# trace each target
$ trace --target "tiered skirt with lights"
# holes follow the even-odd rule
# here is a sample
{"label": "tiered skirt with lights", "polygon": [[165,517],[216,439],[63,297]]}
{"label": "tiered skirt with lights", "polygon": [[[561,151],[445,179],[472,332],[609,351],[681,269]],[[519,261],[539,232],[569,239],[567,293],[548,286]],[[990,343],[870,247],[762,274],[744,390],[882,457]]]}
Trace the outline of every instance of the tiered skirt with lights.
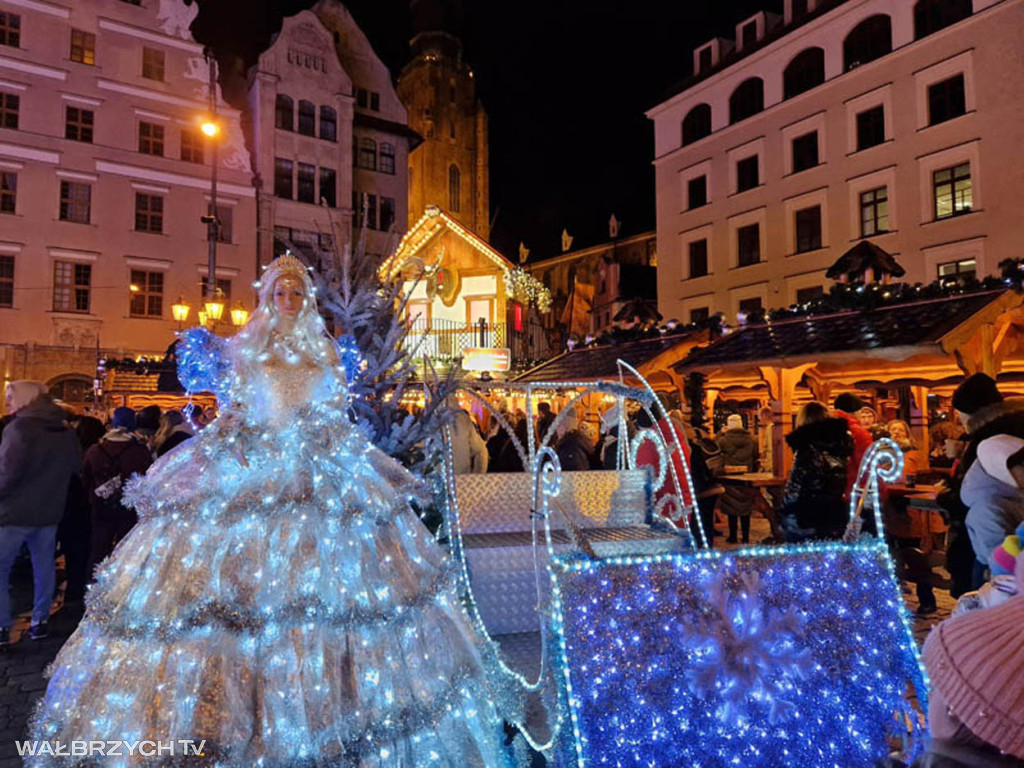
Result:
{"label": "tiered skirt with lights", "polygon": [[[290,429],[267,434],[229,434],[215,426],[170,452],[125,493],[141,520],[104,565],[87,599],[87,614],[50,669],[51,681],[33,720],[32,737],[49,741],[96,740],[205,740],[206,762],[222,765],[331,765],[406,768],[507,765],[500,712],[513,703],[501,695],[486,648],[461,607],[452,565],[408,505],[413,478],[349,427],[338,434],[302,434]],[[128,757],[104,759],[103,765],[133,764]]]}

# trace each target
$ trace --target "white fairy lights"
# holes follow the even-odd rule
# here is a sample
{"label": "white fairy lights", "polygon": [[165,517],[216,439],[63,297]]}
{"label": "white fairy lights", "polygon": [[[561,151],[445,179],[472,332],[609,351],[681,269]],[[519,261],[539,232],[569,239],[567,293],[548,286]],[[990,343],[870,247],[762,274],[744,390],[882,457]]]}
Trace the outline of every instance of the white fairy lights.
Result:
{"label": "white fairy lights", "polygon": [[[140,522],[102,567],[88,598],[88,615],[57,657],[50,686],[36,713],[31,730],[38,739],[189,737],[202,730],[208,756],[222,766],[341,764],[440,766],[474,764],[514,765],[501,729],[505,708],[520,709],[516,700],[491,686],[471,624],[464,616],[455,586],[458,573],[409,507],[424,491],[417,480],[371,444],[349,420],[345,360],[353,357],[324,334],[308,292],[294,332],[279,332],[268,302],[255,311],[248,327],[226,345],[199,331],[187,332],[179,354],[181,380],[188,386],[222,393],[222,417],[127,485],[125,499],[138,511]],[[262,287],[268,293],[275,278],[269,271]]]}

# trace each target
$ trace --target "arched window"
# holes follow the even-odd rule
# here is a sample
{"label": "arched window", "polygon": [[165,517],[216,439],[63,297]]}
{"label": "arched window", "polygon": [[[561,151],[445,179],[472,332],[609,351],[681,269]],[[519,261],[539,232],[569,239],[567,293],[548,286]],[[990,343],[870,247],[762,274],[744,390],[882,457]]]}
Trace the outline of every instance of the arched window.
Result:
{"label": "arched window", "polygon": [[47,385],[49,393],[53,398],[69,404],[79,404],[92,402],[94,393],[94,382],[83,375],[68,374],[56,378]]}
{"label": "arched window", "polygon": [[337,121],[336,112],[333,108],[325,106],[320,106],[320,138],[329,141],[336,141],[337,137]]}
{"label": "arched window", "polygon": [[458,213],[461,209],[460,205],[461,193],[461,173],[458,167],[453,163],[449,168],[448,178],[449,182],[449,194],[448,209],[452,212]]}
{"label": "arched window", "polygon": [[711,108],[706,102],[695,106],[687,113],[682,122],[682,145],[685,146],[711,134]]}
{"label": "arched window", "polygon": [[866,64],[891,52],[892,48],[891,21],[889,16],[882,14],[869,17],[852,29],[843,42],[844,71],[848,71],[860,65]]}
{"label": "arched window", "polygon": [[763,82],[760,78],[754,77],[743,81],[733,92],[729,100],[730,124],[736,123],[762,111],[764,107]]}
{"label": "arched window", "polygon": [[357,167],[369,170],[377,170],[377,146],[375,140],[368,138],[363,138],[358,141]]}
{"label": "arched window", "polygon": [[814,47],[807,49],[796,55],[786,67],[783,74],[784,84],[784,98],[788,99],[813,88],[823,83],[825,78],[824,63],[824,52],[822,48]]}
{"label": "arched window", "polygon": [[298,107],[298,132],[304,135],[311,136],[315,136],[316,108],[314,104],[308,101],[300,100]]}
{"label": "arched window", "polygon": [[915,39],[920,39],[970,16],[972,12],[972,0],[919,0],[914,7],[914,29]]}
{"label": "arched window", "polygon": [[395,149],[393,144],[386,142],[382,142],[380,146],[379,165],[380,172],[390,174],[395,174]]}
{"label": "arched window", "polygon": [[277,93],[275,105],[275,127],[279,129],[290,131],[294,131],[294,119],[293,114],[294,108],[294,104],[292,99],[286,95]]}

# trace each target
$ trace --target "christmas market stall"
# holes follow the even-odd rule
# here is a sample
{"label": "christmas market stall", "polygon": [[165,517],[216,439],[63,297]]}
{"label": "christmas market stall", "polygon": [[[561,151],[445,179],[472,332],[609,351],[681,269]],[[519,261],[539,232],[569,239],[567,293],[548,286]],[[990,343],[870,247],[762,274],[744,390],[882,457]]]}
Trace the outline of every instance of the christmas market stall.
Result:
{"label": "christmas market stall", "polygon": [[[995,377],[1005,393],[1024,392],[1024,312],[1021,293],[1013,290],[943,290],[933,287],[873,284],[835,287],[831,296],[819,301],[818,313],[783,312],[756,318],[704,348],[697,349],[674,366],[676,376],[689,379],[690,408],[713,410],[716,400],[753,401],[771,407],[773,425],[773,464],[785,474],[793,458],[783,447],[785,435],[793,430],[793,419],[800,406],[811,399],[830,404],[842,392],[855,392],[883,414],[892,412],[907,421],[921,454],[929,456],[929,421],[939,415],[956,385],[967,375],[980,371]],[[846,299],[849,308],[836,307]]]}
{"label": "christmas market stall", "polygon": [[[533,390],[535,401],[548,400],[556,411],[575,395],[576,385],[604,381],[616,381],[620,379],[619,359],[637,370],[656,391],[672,406],[677,406],[684,380],[675,373],[673,365],[685,358],[696,346],[707,343],[709,332],[706,328],[612,344],[571,349],[529,370],[515,378],[516,383],[564,383],[564,387]],[[607,405],[600,397],[588,397],[583,400],[584,420],[596,420]],[[636,384],[629,377],[623,383]]]}

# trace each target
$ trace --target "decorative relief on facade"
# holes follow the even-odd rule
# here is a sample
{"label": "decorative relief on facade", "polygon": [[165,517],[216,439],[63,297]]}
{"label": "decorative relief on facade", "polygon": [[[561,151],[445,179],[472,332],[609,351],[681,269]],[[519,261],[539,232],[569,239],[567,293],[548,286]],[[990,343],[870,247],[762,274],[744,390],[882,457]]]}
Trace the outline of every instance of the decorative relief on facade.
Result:
{"label": "decorative relief on facade", "polygon": [[99,320],[75,320],[63,318],[53,318],[53,343],[59,346],[72,347],[95,347],[98,343],[98,336],[101,324]]}
{"label": "decorative relief on facade", "polygon": [[190,5],[186,5],[180,0],[159,0],[159,6],[157,18],[163,32],[168,35],[186,40],[193,41],[190,28],[199,11],[198,5],[194,2]]}

